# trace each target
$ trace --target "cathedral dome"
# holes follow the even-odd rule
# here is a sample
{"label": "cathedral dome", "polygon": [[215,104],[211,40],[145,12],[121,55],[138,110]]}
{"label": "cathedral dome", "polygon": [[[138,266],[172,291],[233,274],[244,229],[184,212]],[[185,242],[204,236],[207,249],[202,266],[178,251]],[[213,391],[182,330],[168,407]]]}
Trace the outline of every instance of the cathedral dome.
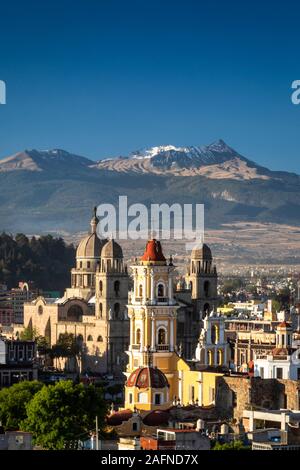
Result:
{"label": "cathedral dome", "polygon": [[99,220],[96,215],[96,206],[94,209],[94,215],[91,220],[90,224],[91,226],[90,233],[84,238],[80,242],[77,248],[76,254],[76,258],[93,258],[100,259],[100,255],[102,247],[106,240],[101,240],[97,235],[96,231]]}
{"label": "cathedral dome", "polygon": [[147,262],[147,261],[158,262],[156,261],[162,262],[166,262],[166,258],[164,256],[162,252],[161,242],[155,239],[152,239],[147,242],[146,248],[141,260]]}
{"label": "cathedral dome", "polygon": [[131,387],[146,388],[150,387],[153,388],[163,388],[169,386],[168,381],[166,377],[160,369],[152,367],[140,367],[131,373],[126,383],[127,387]]}
{"label": "cathedral dome", "polygon": [[101,258],[110,258],[119,259],[123,258],[123,254],[121,246],[116,242],[112,239],[105,243],[105,244],[102,249],[101,254]]}
{"label": "cathedral dome", "polygon": [[191,254],[191,258],[194,259],[201,260],[203,259],[208,260],[212,260],[212,255],[211,250],[208,245],[204,244],[200,245],[202,246],[198,246],[193,249]]}
{"label": "cathedral dome", "polygon": [[99,239],[96,233],[92,233],[80,241],[76,253],[76,258],[100,258],[101,249],[103,245],[103,240]]}

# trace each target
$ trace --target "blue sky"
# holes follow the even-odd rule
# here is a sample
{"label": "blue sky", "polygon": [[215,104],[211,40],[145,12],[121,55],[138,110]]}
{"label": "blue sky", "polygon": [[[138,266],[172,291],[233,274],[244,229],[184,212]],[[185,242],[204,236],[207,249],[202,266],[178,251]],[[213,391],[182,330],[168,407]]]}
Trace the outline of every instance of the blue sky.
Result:
{"label": "blue sky", "polygon": [[290,98],[292,81],[300,78],[299,44],[300,40],[299,18],[300,6],[296,1],[274,2],[249,1],[151,0],[43,0],[3,0],[0,7],[0,80],[5,80],[7,87],[7,105],[0,105],[0,158],[26,148],[62,148],[95,159],[128,153],[142,147],[167,144],[182,145],[203,145],[221,138],[245,156],[273,169],[284,169],[300,173],[299,144],[300,106],[293,105]]}

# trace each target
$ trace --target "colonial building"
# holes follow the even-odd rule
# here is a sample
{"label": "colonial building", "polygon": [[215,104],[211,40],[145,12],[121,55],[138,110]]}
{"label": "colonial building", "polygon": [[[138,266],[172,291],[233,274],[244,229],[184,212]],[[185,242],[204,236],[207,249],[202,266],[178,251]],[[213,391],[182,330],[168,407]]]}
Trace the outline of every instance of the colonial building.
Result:
{"label": "colonial building", "polygon": [[[217,306],[217,272],[213,262],[210,248],[205,243],[192,251],[187,275],[176,290],[175,273],[172,258],[167,261],[162,252],[160,243],[154,240],[150,240],[142,260],[132,267],[132,276],[135,290],[129,294],[129,278],[121,246],[113,240],[100,240],[97,234],[98,219],[95,212],[91,221],[89,234],[80,241],[76,253],[76,263],[71,272],[71,286],[67,288],[61,298],[51,298],[40,296],[24,304],[24,327],[34,328],[39,335],[45,336],[51,345],[56,344],[61,334],[66,333],[73,334],[80,347],[81,353],[73,365],[78,366],[79,371],[122,373],[125,369],[128,357],[125,351],[129,350],[130,369],[146,365],[146,353],[150,352],[149,361],[155,367],[158,357],[160,371],[177,369],[172,363],[177,345],[180,357],[190,360],[194,358],[203,317]],[[129,337],[129,322],[127,307],[132,323],[132,338]],[[21,325],[15,325],[15,334],[22,331]],[[167,372],[171,375],[167,379],[172,384],[172,372]],[[173,392],[169,392],[169,399]]]}
{"label": "colonial building", "polygon": [[128,345],[129,331],[129,322],[127,318],[126,308],[128,288],[128,278],[127,269],[123,262],[123,255],[121,247],[113,240],[99,240],[96,231],[98,220],[95,213],[91,223],[90,233],[79,243],[76,254],[76,265],[71,272],[71,287],[66,289],[63,297],[56,299],[40,297],[24,305],[24,326],[36,329],[39,335],[45,336],[51,345],[56,344],[61,334],[66,333],[72,333],[79,344],[81,349],[80,361],[78,365],[80,371],[109,372],[120,374],[124,369],[127,358],[125,351]]}
{"label": "colonial building", "polygon": [[[180,306],[173,293],[174,266],[172,260],[167,261],[163,254],[160,242],[153,239],[148,242],[141,260],[132,267],[134,275],[134,287],[129,296],[128,313],[130,321],[130,344],[128,352],[129,360],[126,373],[127,379],[125,390],[125,408],[133,410],[161,410],[168,409],[174,403],[197,403],[201,406],[214,403],[215,397],[214,389],[216,375],[223,375],[220,370],[216,371],[212,368],[207,372],[205,364],[194,362],[189,364],[180,356],[177,344],[177,312]],[[223,342],[224,330],[220,320],[214,319],[219,328],[220,336],[220,348],[222,348],[222,364],[227,361],[226,346]]]}
{"label": "colonial building", "polygon": [[288,322],[283,322],[276,328],[276,346],[268,355],[256,355],[254,361],[254,375],[262,378],[269,379],[273,378],[282,379],[300,380],[300,348],[293,348],[292,341],[293,331],[291,326]]}

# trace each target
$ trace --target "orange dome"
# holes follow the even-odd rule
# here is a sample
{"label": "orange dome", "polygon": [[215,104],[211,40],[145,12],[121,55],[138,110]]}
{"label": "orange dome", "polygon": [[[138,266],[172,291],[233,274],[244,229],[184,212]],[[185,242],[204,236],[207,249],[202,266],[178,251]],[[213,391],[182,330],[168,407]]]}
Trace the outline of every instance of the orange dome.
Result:
{"label": "orange dome", "polygon": [[166,262],[166,260],[162,252],[162,249],[160,241],[155,240],[157,239],[152,239],[147,242],[146,248],[144,253],[142,257],[141,258],[142,261],[155,261]]}
{"label": "orange dome", "polygon": [[152,367],[140,367],[131,373],[126,383],[127,387],[131,387],[146,388],[150,387],[155,388],[163,388],[169,386],[168,381],[166,377],[160,369]]}

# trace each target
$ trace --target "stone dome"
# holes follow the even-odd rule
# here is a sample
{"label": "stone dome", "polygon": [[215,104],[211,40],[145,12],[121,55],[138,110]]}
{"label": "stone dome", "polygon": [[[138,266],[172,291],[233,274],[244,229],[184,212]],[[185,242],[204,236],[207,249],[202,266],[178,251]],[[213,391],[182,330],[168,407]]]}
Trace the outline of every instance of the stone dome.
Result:
{"label": "stone dome", "polygon": [[126,383],[127,387],[131,387],[146,388],[150,387],[155,388],[163,388],[169,386],[168,381],[166,377],[160,369],[152,367],[140,367],[131,373]]}
{"label": "stone dome", "polygon": [[100,259],[101,250],[106,240],[101,240],[97,235],[96,230],[99,220],[96,215],[96,208],[94,208],[94,215],[91,220],[90,224],[91,226],[90,233],[84,238],[80,242],[77,248],[76,254],[76,258],[93,258]]}
{"label": "stone dome", "polygon": [[203,260],[212,260],[212,255],[211,250],[208,245],[204,244],[200,245],[202,246],[197,246],[194,248],[193,249],[191,253],[191,257],[192,259]]}
{"label": "stone dome", "polygon": [[116,242],[112,239],[112,240],[107,241],[103,247],[101,253],[101,258],[108,258],[121,259],[123,258],[123,254],[121,246]]}

